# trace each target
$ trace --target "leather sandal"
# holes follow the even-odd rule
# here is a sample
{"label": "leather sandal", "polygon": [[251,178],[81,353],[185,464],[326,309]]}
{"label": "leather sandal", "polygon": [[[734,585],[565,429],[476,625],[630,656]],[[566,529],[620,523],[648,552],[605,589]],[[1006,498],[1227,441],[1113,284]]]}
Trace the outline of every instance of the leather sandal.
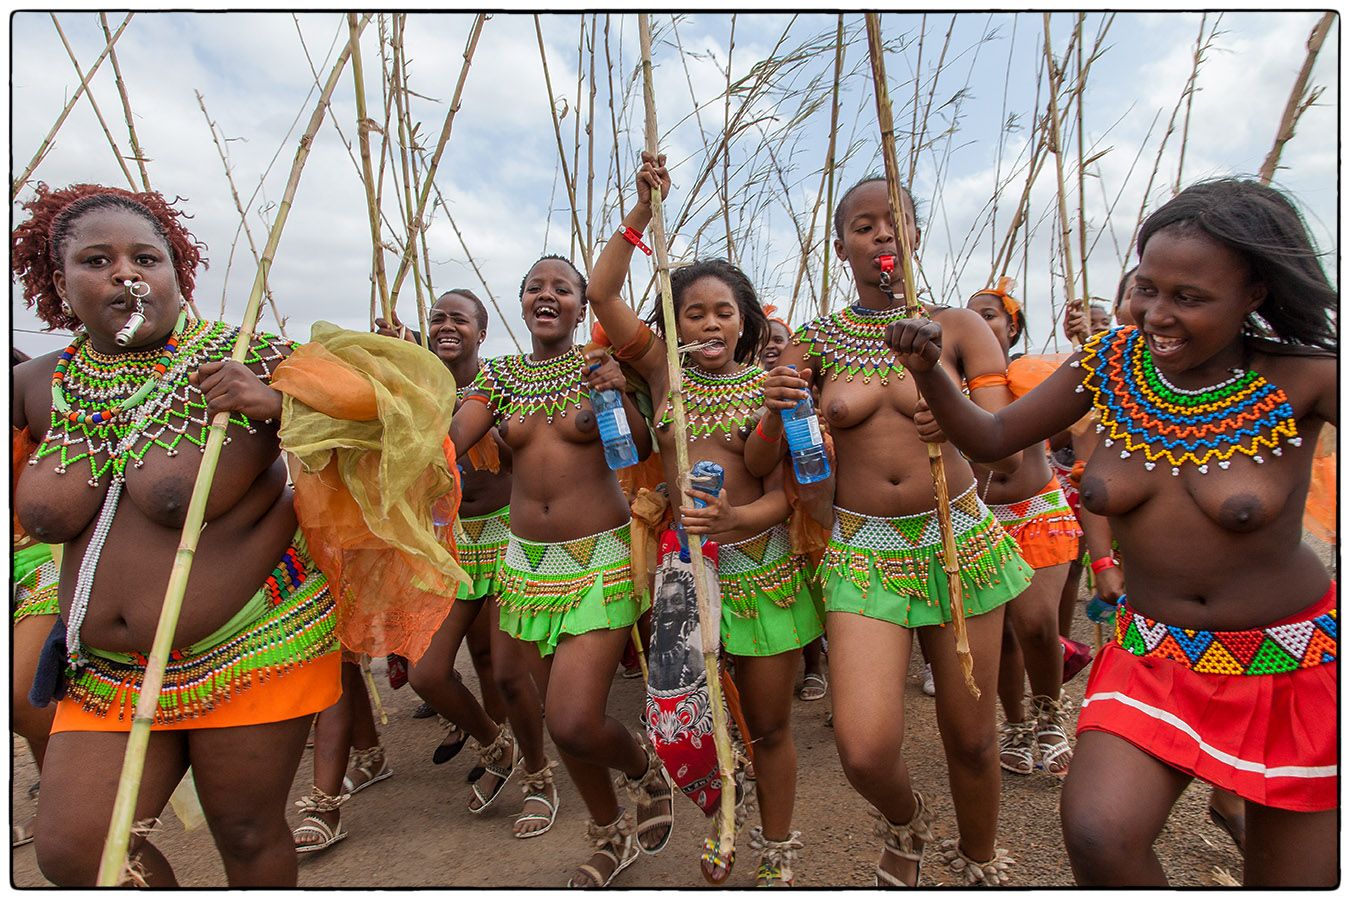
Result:
{"label": "leather sandal", "polygon": [[387,755],[382,745],[377,745],[361,750],[352,750],[349,770],[343,779],[343,790],[348,794],[353,795],[376,783],[392,776],[394,772],[388,764]]}
{"label": "leather sandal", "polygon": [[[577,868],[577,872],[567,883],[567,888],[588,887],[602,888],[609,886],[617,875],[634,862],[640,854],[636,836],[636,825],[631,812],[621,809],[615,821],[608,825],[600,825],[592,821],[587,823],[587,833],[595,849],[589,860]],[[577,884],[577,875],[585,876],[589,884]],[[603,873],[598,866],[604,866],[608,871]]]}
{"label": "leather sandal", "polygon": [[1020,722],[1005,721],[999,728],[999,758],[1001,768],[1011,773],[1024,776],[1032,774],[1034,767],[1033,747],[1035,736],[1035,720],[1028,720]]}
{"label": "leather sandal", "polygon": [[799,831],[792,831],[784,841],[773,841],[765,839],[763,835],[762,826],[756,826],[749,833],[749,847],[760,854],[760,862],[756,874],[756,887],[792,887],[795,880],[794,864],[802,847]]}
{"label": "leather sandal", "polygon": [[480,744],[478,750],[480,762],[485,769],[485,777],[491,775],[498,780],[490,793],[483,791],[481,779],[471,785],[471,792],[479,805],[469,807],[469,811],[476,815],[483,813],[492,806],[516,770],[518,762],[517,749],[508,725],[502,725],[497,736],[491,744],[484,746]]}
{"label": "leather sandal", "polygon": [[[674,808],[674,790],[672,782],[660,759],[647,739],[635,733],[633,736],[647,757],[647,769],[638,779],[631,779],[621,774],[622,784],[635,807],[637,846],[642,853],[657,854],[667,845],[673,832]],[[649,845],[643,843],[642,838],[649,837],[655,833],[656,841]],[[666,811],[658,811],[663,803]]]}
{"label": "leather sandal", "polygon": [[1032,712],[1035,719],[1035,740],[1041,766],[1045,772],[1059,778],[1066,777],[1073,753],[1064,725],[1066,714],[1062,701],[1046,696],[1032,696]]}
{"label": "leather sandal", "polygon": [[[935,839],[932,829],[933,817],[926,807],[922,794],[914,791],[915,812],[910,821],[902,824],[893,823],[877,810],[873,809],[872,814],[877,820],[876,834],[883,838],[882,856],[875,868],[876,887],[917,887],[922,866],[922,862],[927,845]],[[908,884],[881,866],[888,856],[906,862],[913,862],[916,866],[914,884]],[[915,850],[915,840],[924,842]]]}
{"label": "leather sandal", "polygon": [[[346,838],[349,832],[342,828],[340,817],[336,824],[332,825],[316,815],[311,814],[304,817],[300,825],[293,830],[296,853],[307,853],[321,851]],[[335,811],[350,798],[350,794],[328,795],[316,786],[312,786],[310,795],[299,800],[295,804],[300,810],[311,813],[322,813]],[[318,835],[318,841],[299,841],[303,835]]]}
{"label": "leather sandal", "polygon": [[547,813],[527,813],[522,811],[515,821],[516,826],[532,822],[544,822],[544,827],[524,832],[515,831],[514,836],[519,839],[526,839],[539,836],[549,831],[555,822],[560,799],[552,774],[554,763],[547,760],[542,769],[536,772],[523,772],[521,778],[524,805],[533,802],[543,806]]}
{"label": "leather sandal", "polygon": [[819,701],[827,695],[828,681],[826,674],[812,672],[804,676],[802,685],[797,694],[798,698],[806,702]]}
{"label": "leather sandal", "polygon": [[940,841],[939,850],[942,856],[944,868],[957,879],[957,884],[961,886],[1005,886],[1010,882],[1009,867],[1016,861],[1007,856],[1007,851],[1001,848],[996,848],[994,857],[986,862],[977,862],[969,858],[959,849],[959,839],[947,838]]}

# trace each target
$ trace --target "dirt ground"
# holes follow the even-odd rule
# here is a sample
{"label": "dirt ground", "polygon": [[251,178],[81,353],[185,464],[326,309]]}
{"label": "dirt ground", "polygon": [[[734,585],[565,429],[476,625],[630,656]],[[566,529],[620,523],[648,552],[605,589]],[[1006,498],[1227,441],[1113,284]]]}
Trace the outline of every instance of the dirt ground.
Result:
{"label": "dirt ground", "polygon": [[[584,807],[563,769],[559,767],[561,806],[556,824],[548,834],[528,840],[513,840],[510,829],[521,796],[513,784],[483,817],[467,812],[465,774],[473,763],[467,751],[445,765],[433,766],[429,757],[443,734],[435,719],[410,718],[419,701],[409,687],[390,692],[381,660],[374,667],[389,722],[381,729],[395,775],[359,794],[342,811],[350,837],[326,851],[299,859],[299,886],[348,888],[412,886],[496,887],[559,887],[588,855]],[[871,886],[879,848],[865,802],[849,787],[841,771],[827,719],[833,695],[820,702],[794,702],[793,725],[800,757],[795,823],[805,844],[798,866],[799,887]],[[1060,781],[1043,774],[1021,777],[1004,774],[999,842],[1016,861],[1012,874],[1016,886],[1072,885],[1072,876],[1061,838],[1058,811]],[[1241,876],[1242,860],[1227,835],[1205,815],[1209,787],[1196,782],[1184,792],[1156,846],[1173,886],[1213,886]],[[904,752],[916,787],[930,799],[939,838],[957,834],[931,699],[920,693],[916,660],[906,690],[907,729]],[[689,801],[679,798],[673,840],[659,856],[643,856],[616,879],[615,887],[703,887],[697,858],[711,823]],[[170,809],[154,841],[172,863],[182,886],[224,887],[224,872],[206,828],[187,833]],[[24,822],[36,808],[27,791],[38,775],[25,746],[15,738],[10,806],[14,822]],[[637,726],[643,701],[642,681],[616,677],[610,697],[610,714]],[[31,844],[11,851],[13,887],[45,887]],[[752,886],[756,861],[745,849],[727,884],[737,887]],[[923,884],[940,885],[945,877],[935,853],[923,862]],[[311,759],[307,750],[292,790],[292,801],[307,791]],[[1086,671],[1065,687],[1075,709],[1084,693]],[[1079,617],[1075,637],[1091,643],[1091,624]],[[458,667],[475,691],[477,682],[463,652]],[[1329,564],[1333,555],[1326,545],[1315,545]]]}

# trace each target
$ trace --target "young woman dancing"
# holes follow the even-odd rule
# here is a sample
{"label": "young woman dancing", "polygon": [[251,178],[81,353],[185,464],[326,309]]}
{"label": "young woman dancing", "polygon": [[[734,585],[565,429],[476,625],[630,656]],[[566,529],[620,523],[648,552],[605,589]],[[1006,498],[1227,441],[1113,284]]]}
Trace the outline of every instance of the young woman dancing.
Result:
{"label": "young woman dancing", "polygon": [[1299,212],[1282,193],[1253,181],[1225,179],[1190,186],[1149,217],[1138,236],[1140,262],[1130,302],[1135,327],[1120,327],[1097,336],[1041,386],[993,416],[969,404],[936,365],[944,338],[939,323],[906,322],[896,327],[892,343],[916,375],[945,433],[977,460],[1031,445],[1096,408],[1103,441],[1081,481],[1083,507],[1107,517],[1120,548],[1126,589],[1116,612],[1115,638],[1096,659],[1079,721],[1078,749],[1061,803],[1065,840],[1078,882],[1096,885],[1163,884],[1166,878],[1152,847],[1178,795],[1197,776],[1246,799],[1246,885],[1323,886],[1337,883],[1336,588],[1301,532],[1314,448],[1323,423],[1337,423],[1336,291],[1329,285]]}
{"label": "young woman dancing", "polygon": [[[655,853],[666,845],[673,826],[672,785],[650,746],[605,712],[609,688],[631,628],[641,611],[630,565],[630,510],[616,476],[606,465],[587,389],[623,388],[625,379],[614,361],[592,368],[572,339],[584,317],[586,284],[580,273],[563,257],[544,257],[532,266],[521,283],[522,314],[532,337],[532,353],[485,361],[452,423],[451,438],[462,452],[480,442],[494,425],[513,455],[510,535],[500,574],[500,627],[513,638],[535,645],[527,650],[542,692],[547,728],[592,817],[588,832],[597,849],[570,879],[573,886],[605,886],[641,852]],[[624,405],[642,457],[651,451],[645,424],[627,396]],[[609,777],[611,768],[623,773],[634,810],[620,808]]]}
{"label": "young woman dancing", "polygon": [[[65,546],[59,592],[66,646],[48,659],[51,674],[64,670],[64,686],[46,753],[35,848],[43,874],[57,885],[92,885],[111,814],[130,723],[199,463],[212,414],[230,412],[226,442],[206,510],[209,526],[201,535],[149,741],[135,818],[157,817],[188,765],[231,886],[296,884],[296,859],[285,817],[286,801],[313,714],[336,701],[339,687],[335,601],[309,553],[320,554],[297,530],[297,515],[277,445],[283,395],[269,384],[294,346],[269,335],[257,335],[243,365],[228,360],[238,330],[221,323],[188,321],[185,309],[200,258],[198,246],[161,195],[82,184],[54,192],[40,184],[12,238],[12,269],[41,318],[52,328],[79,330],[68,349],[36,358],[14,371],[12,417],[21,469],[14,500],[19,523],[37,540]],[[133,873],[150,885],[174,884],[170,864],[142,836],[132,838]],[[454,486],[443,457],[427,484]],[[406,501],[428,507],[440,493],[422,492]],[[433,442],[425,459],[442,451]]]}
{"label": "young woman dancing", "polygon": [[637,177],[637,201],[597,261],[586,295],[618,354],[645,379],[656,399],[653,421],[668,486],[677,484],[666,340],[699,345],[683,369],[684,398],[690,429],[690,463],[707,460],[721,464],[726,477],[720,495],[691,491],[706,507],[681,506],[675,519],[690,534],[705,535],[718,542],[722,611],[720,626],[723,647],[735,660],[735,676],[753,746],[762,825],[753,828],[749,842],[761,855],[755,883],[765,886],[792,884],[794,860],[801,847],[800,832],[791,830],[797,760],[790,725],[792,690],[802,647],[822,634],[821,610],[807,578],[802,558],[793,556],[786,522],[789,510],[780,468],[761,478],[748,472],[743,454],[762,409],[763,370],[753,363],[769,324],[746,274],[724,260],[703,260],[675,270],[670,278],[679,335],[664,335],[659,302],[648,327],[619,296],[635,245],[627,235],[640,235],[651,220],[651,191],[668,192],[670,184],[663,160],[644,153]]}
{"label": "young woman dancing", "polygon": [[[1065,729],[1066,713],[1060,699],[1065,658],[1058,631],[1058,604],[1070,562],[1077,557],[1081,530],[1043,453],[1028,451],[1015,472],[1005,475],[978,465],[973,467],[981,495],[1001,525],[1018,543],[1023,559],[1036,571],[1029,587],[1009,603],[999,681],[999,697],[1006,718],[999,735],[999,761],[1005,771],[1029,776],[1037,763],[1051,776],[1066,776],[1073,753]],[[967,303],[987,324],[1007,359],[1009,350],[1025,332],[1026,320],[1020,304],[1002,287],[976,292]],[[1024,683],[1030,678],[1033,708],[1028,719],[1024,701]]]}
{"label": "young woman dancing", "polygon": [[[904,733],[904,682],[916,632],[937,684],[937,718],[947,758],[961,840],[944,840],[944,857],[962,882],[1004,883],[1008,859],[995,845],[1000,783],[994,700],[1005,603],[1028,587],[1032,574],[976,492],[970,467],[952,446],[942,449],[961,564],[961,581],[980,700],[968,693],[947,622],[951,620],[932,481],[924,439],[914,422],[919,398],[913,383],[883,340],[887,326],[904,315],[904,300],[883,290],[881,258],[899,259],[898,230],[890,215],[885,179],[870,178],[849,189],[834,212],[835,252],[848,261],[856,283],[857,303],[802,327],[765,382],[766,413],[746,455],[752,473],[765,474],[783,458],[781,410],[795,405],[811,388],[819,392],[819,412],[830,427],[837,456],[834,530],[820,569],[831,647],[836,743],[848,781],[876,808],[884,848],[876,871],[878,884],[917,884],[923,847],[932,840],[931,815],[913,786],[900,752]],[[975,402],[995,410],[1010,400],[1001,350],[978,315],[962,308],[931,311],[956,337],[944,350],[948,364],[970,383]],[[919,246],[911,198],[906,199],[910,247]]]}

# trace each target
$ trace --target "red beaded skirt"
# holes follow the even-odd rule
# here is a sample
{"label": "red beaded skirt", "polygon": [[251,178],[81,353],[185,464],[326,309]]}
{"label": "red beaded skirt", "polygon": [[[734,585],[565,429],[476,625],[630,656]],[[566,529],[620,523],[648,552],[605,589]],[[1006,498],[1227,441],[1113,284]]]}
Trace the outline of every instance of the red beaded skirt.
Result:
{"label": "red beaded skirt", "polygon": [[1093,666],[1078,722],[1078,734],[1095,729],[1119,736],[1168,765],[1262,805],[1300,812],[1329,810],[1338,806],[1337,699],[1338,619],[1334,581],[1324,596],[1308,609],[1263,628],[1239,632],[1212,632],[1168,626],[1143,617],[1123,602],[1117,613],[1116,638],[1101,649]]}

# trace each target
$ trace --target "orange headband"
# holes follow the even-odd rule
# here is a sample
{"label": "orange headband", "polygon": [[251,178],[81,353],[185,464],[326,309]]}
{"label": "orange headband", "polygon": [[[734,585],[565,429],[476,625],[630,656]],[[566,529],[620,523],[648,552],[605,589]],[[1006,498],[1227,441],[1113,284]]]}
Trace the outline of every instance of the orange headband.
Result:
{"label": "orange headband", "polygon": [[972,296],[989,295],[999,297],[1003,307],[1010,319],[1016,320],[1018,314],[1021,310],[1021,304],[1011,296],[1011,292],[1017,288],[1015,280],[1007,276],[1001,276],[995,288],[978,291]]}
{"label": "orange headband", "polygon": [[791,335],[792,328],[787,321],[774,315],[777,311],[776,305],[768,304],[763,307],[763,311],[768,321],[772,322],[776,322],[783,325]]}

